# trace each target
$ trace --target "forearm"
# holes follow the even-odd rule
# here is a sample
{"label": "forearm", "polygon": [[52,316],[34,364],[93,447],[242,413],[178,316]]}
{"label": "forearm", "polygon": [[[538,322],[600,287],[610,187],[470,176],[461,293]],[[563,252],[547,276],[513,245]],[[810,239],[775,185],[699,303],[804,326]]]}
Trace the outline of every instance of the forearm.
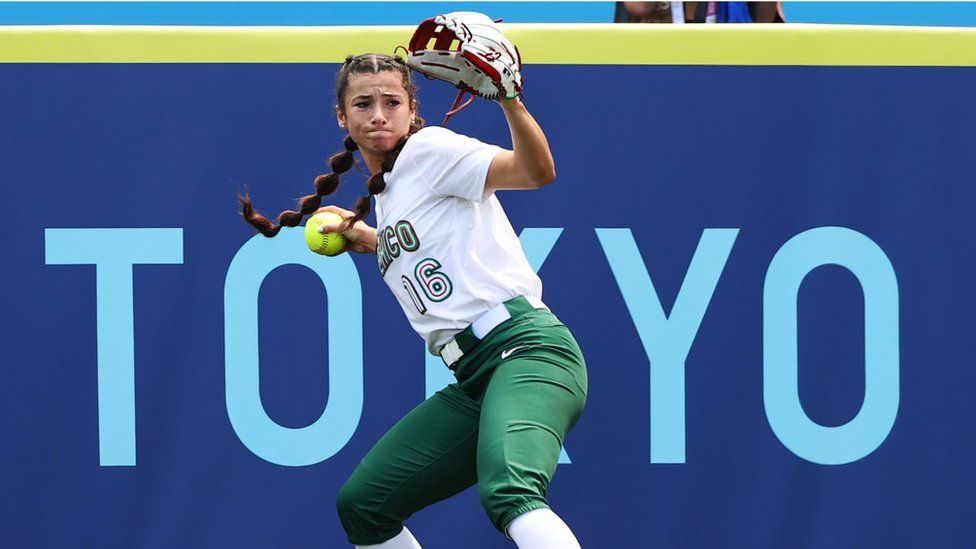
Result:
{"label": "forearm", "polygon": [[375,255],[377,250],[377,242],[376,229],[370,226],[364,224],[357,242],[362,248],[353,251],[360,251],[360,253],[370,253]]}
{"label": "forearm", "polygon": [[519,99],[512,99],[499,101],[510,129],[516,166],[528,179],[541,185],[550,183],[555,177],[555,166],[549,145],[544,132]]}
{"label": "forearm", "polygon": [[353,228],[344,232],[343,235],[347,241],[347,250],[359,253],[369,253],[375,255],[377,251],[377,242],[376,229],[359,220]]}

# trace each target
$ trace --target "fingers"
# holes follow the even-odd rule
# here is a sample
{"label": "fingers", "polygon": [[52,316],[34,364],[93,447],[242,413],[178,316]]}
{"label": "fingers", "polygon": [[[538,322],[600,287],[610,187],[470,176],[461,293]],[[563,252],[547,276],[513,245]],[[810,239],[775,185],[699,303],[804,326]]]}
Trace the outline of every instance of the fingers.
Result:
{"label": "fingers", "polygon": [[[345,220],[355,215],[354,212],[350,211],[334,205],[326,205],[316,210],[315,214],[326,212],[337,214],[344,220]],[[341,226],[340,224],[329,224],[327,225],[323,225],[318,228],[318,232],[324,234],[332,232],[340,232]]]}
{"label": "fingers", "polygon": [[317,230],[319,233],[324,234],[336,232],[340,232],[341,224],[330,224],[328,225],[324,225],[320,226]]}
{"label": "fingers", "polygon": [[354,212],[350,211],[334,205],[327,205],[319,208],[315,213],[328,212],[334,213],[339,215],[345,219],[354,215]]}
{"label": "fingers", "polygon": [[317,230],[320,234],[336,233],[342,234],[348,240],[350,240],[350,236],[356,236],[358,227],[355,225],[346,227],[341,223],[337,223],[335,224],[329,224],[321,225]]}

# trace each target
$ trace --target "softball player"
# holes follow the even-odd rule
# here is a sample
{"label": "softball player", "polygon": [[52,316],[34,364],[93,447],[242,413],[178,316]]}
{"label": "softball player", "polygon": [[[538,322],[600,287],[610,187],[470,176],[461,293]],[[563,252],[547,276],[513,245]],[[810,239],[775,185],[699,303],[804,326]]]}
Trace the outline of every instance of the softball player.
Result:
{"label": "softball player", "polygon": [[[376,254],[379,270],[416,331],[455,374],[457,381],[416,407],[387,432],[368,453],[339,492],[337,503],[339,517],[351,543],[358,547],[419,548],[419,544],[402,523],[416,511],[477,484],[482,503],[494,525],[523,549],[580,547],[569,527],[549,509],[546,494],[564,438],[583,410],[588,384],[582,353],[569,331],[541,302],[542,289],[494,192],[500,189],[534,189],[554,180],[554,166],[546,137],[519,99],[499,101],[512,133],[513,150],[507,150],[437,127],[426,127],[417,113],[417,96],[408,67],[400,57],[368,54],[348,58],[337,75],[336,112],[339,126],[349,131],[344,151],[330,158],[333,172],[316,179],[317,194],[303,198],[300,212],[283,212],[278,221],[286,226],[319,209],[321,197],[335,191],[339,174],[352,167],[352,151],[359,150],[370,172],[369,193],[376,196],[376,229],[363,222],[370,209],[370,197],[360,197],[353,212],[332,205],[320,209],[340,214],[346,221],[341,225],[322,227],[322,232],[342,231],[350,251]],[[261,232],[272,237],[280,228],[255,212],[245,196],[244,217]]]}

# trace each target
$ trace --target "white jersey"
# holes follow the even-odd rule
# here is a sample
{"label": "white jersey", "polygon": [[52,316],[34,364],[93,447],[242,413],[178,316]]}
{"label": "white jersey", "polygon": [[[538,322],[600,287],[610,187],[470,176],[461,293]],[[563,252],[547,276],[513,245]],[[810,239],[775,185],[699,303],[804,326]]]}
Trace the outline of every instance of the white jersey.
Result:
{"label": "white jersey", "polygon": [[521,295],[541,298],[542,284],[526,259],[519,240],[494,193],[485,191],[486,176],[492,160],[502,149],[439,127],[426,127],[410,137],[400,153],[392,171],[386,174],[386,189],[376,196],[377,228],[377,259],[382,276],[396,297],[415,331],[426,340],[429,350],[435,354],[454,336],[499,303]]}

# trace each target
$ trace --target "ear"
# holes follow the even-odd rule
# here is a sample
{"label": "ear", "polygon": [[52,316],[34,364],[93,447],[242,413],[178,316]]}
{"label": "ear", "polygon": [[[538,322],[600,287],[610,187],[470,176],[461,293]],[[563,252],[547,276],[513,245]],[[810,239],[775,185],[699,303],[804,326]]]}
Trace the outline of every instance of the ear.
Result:
{"label": "ear", "polygon": [[346,118],[339,107],[337,105],[335,109],[337,120],[339,127],[345,129],[346,127]]}

